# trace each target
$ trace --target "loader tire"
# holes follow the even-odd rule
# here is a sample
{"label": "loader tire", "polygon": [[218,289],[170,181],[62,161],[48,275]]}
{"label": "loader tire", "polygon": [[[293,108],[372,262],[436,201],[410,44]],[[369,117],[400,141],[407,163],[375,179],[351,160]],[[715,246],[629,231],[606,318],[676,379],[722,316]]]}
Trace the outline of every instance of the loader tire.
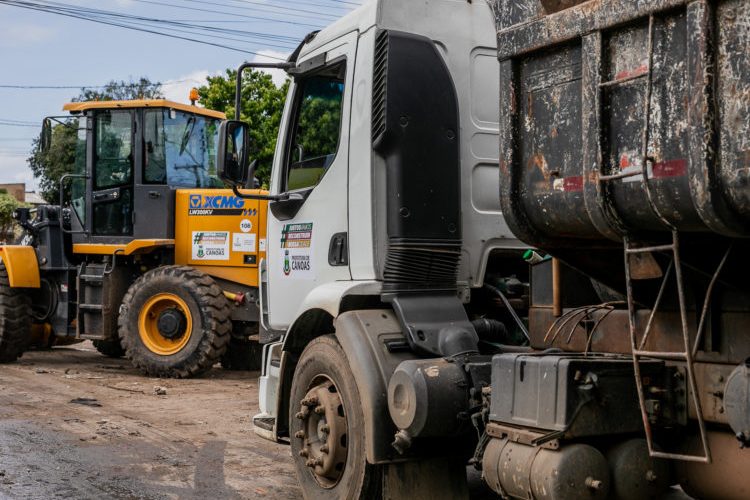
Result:
{"label": "loader tire", "polygon": [[115,340],[94,340],[93,344],[97,351],[103,355],[112,358],[118,358],[122,357],[126,353],[120,342],[119,338]]}
{"label": "loader tire", "polygon": [[229,305],[221,290],[211,277],[189,266],[164,266],[147,272],[133,283],[123,299],[118,318],[118,333],[127,358],[139,369],[150,376],[183,378],[197,375],[211,368],[225,352],[230,339],[232,326]]}
{"label": "loader tire", "polygon": [[25,290],[11,287],[5,266],[0,260],[0,363],[12,362],[18,359],[28,347],[31,341],[32,316],[31,311],[31,297]]}
{"label": "loader tire", "polygon": [[261,369],[262,365],[262,345],[256,340],[249,338],[251,337],[257,338],[257,323],[252,327],[248,327],[241,325],[236,325],[226,351],[221,358],[221,365],[223,369],[231,371],[256,371]]}
{"label": "loader tire", "polygon": [[365,450],[365,423],[361,400],[355,379],[343,349],[333,335],[325,335],[312,340],[303,352],[295,369],[291,387],[289,405],[289,426],[291,450],[298,480],[306,500],[341,500],[382,498],[382,466],[372,465],[367,462]]}

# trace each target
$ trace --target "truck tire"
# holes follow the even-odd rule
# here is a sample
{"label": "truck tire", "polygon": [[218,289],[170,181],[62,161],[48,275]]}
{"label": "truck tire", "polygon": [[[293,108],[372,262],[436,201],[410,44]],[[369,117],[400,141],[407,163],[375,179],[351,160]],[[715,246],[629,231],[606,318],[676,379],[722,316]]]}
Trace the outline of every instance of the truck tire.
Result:
{"label": "truck tire", "polygon": [[111,358],[118,358],[122,357],[126,353],[120,342],[119,338],[115,340],[94,340],[93,343],[94,346],[97,350],[101,354]]}
{"label": "truck tire", "polygon": [[25,290],[11,287],[5,266],[0,260],[0,363],[12,362],[19,358],[28,347],[31,340],[32,317],[31,312],[31,297]]}
{"label": "truck tire", "polygon": [[118,318],[118,334],[126,355],[136,367],[150,376],[182,378],[197,375],[211,368],[224,353],[230,338],[232,328],[229,305],[221,290],[211,277],[189,266],[164,266],[147,272],[133,283],[123,299]]}
{"label": "truck tire", "polygon": [[382,490],[382,466],[368,465],[365,450],[364,418],[358,389],[344,352],[333,335],[325,335],[314,340],[305,348],[295,369],[290,394],[290,421],[289,425],[292,454],[298,479],[306,499],[365,499],[380,498]]}

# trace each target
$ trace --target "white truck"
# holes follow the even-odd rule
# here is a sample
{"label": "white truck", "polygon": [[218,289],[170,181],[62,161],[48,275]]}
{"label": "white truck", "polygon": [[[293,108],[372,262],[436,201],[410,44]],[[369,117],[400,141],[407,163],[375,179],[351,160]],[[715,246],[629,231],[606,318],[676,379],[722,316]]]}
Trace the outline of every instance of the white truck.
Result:
{"label": "white truck", "polygon": [[[706,432],[687,398],[696,388],[692,367],[662,361],[656,349],[634,360],[627,339],[638,317],[680,341],[687,327],[674,331],[675,318],[686,317],[685,307],[657,312],[634,300],[623,278],[622,241],[571,240],[595,208],[581,197],[596,195],[578,157],[597,158],[592,125],[602,116],[595,102],[609,83],[593,78],[605,57],[615,57],[619,39],[635,70],[614,79],[627,85],[652,81],[649,63],[627,37],[640,40],[656,55],[681,44],[670,33],[710,12],[703,1],[661,0],[626,1],[526,0],[373,0],[320,32],[309,35],[286,62],[272,66],[284,68],[292,79],[278,137],[268,196],[244,194],[241,189],[252,184],[252,159],[247,155],[248,125],[236,120],[224,122],[220,134],[218,169],[239,196],[269,200],[265,261],[261,265],[260,305],[264,358],[256,432],[272,440],[288,441],[305,498],[466,498],[466,465],[474,464],[489,487],[503,497],[547,499],[660,497],[678,478],[686,490],[704,492],[699,496],[747,496],[749,478],[731,472],[750,466],[750,456],[733,445],[712,446],[717,462],[686,449]],[[730,418],[717,414],[711,424],[721,439],[750,441],[748,369],[743,365],[713,381],[700,397],[724,398]],[[513,221],[513,231],[531,242],[536,235],[556,234],[549,251],[563,259],[521,258],[528,247],[515,238],[506,221]],[[735,19],[750,20],[746,0],[724,1]],[[668,263],[658,254],[648,261],[650,276],[670,275]],[[627,139],[642,137],[635,124],[621,133]],[[581,58],[580,39],[598,56]],[[238,71],[237,102],[244,68],[260,65],[244,63]],[[638,246],[637,252],[662,251],[666,246]],[[704,293],[708,279],[689,281]],[[738,362],[733,357],[721,369],[733,370]],[[746,48],[747,30],[735,33]],[[591,125],[580,141],[580,123]],[[747,52],[736,51],[738,60],[747,62]]]}

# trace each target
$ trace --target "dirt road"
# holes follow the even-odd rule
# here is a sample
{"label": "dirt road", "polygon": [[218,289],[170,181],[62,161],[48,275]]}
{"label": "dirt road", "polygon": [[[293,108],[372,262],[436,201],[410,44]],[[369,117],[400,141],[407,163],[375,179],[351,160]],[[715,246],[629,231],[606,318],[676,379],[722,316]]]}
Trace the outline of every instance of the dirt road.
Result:
{"label": "dirt road", "polygon": [[[217,368],[201,379],[185,380],[152,379],[144,377],[124,360],[102,357],[88,342],[71,347],[26,353],[18,363],[0,366],[0,498],[108,498],[131,499],[192,498],[301,498],[287,446],[266,441],[253,434],[251,418],[257,411],[257,372],[226,372]],[[165,388],[166,394],[156,395],[155,387]]]}

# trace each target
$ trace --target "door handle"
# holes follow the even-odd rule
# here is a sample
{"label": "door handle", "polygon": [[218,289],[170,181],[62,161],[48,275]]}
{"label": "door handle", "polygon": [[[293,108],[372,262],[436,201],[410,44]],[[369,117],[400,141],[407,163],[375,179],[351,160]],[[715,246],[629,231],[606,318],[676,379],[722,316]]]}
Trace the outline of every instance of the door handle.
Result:
{"label": "door handle", "polygon": [[152,199],[156,199],[160,198],[161,194],[157,191],[149,191],[148,193],[148,197]]}

